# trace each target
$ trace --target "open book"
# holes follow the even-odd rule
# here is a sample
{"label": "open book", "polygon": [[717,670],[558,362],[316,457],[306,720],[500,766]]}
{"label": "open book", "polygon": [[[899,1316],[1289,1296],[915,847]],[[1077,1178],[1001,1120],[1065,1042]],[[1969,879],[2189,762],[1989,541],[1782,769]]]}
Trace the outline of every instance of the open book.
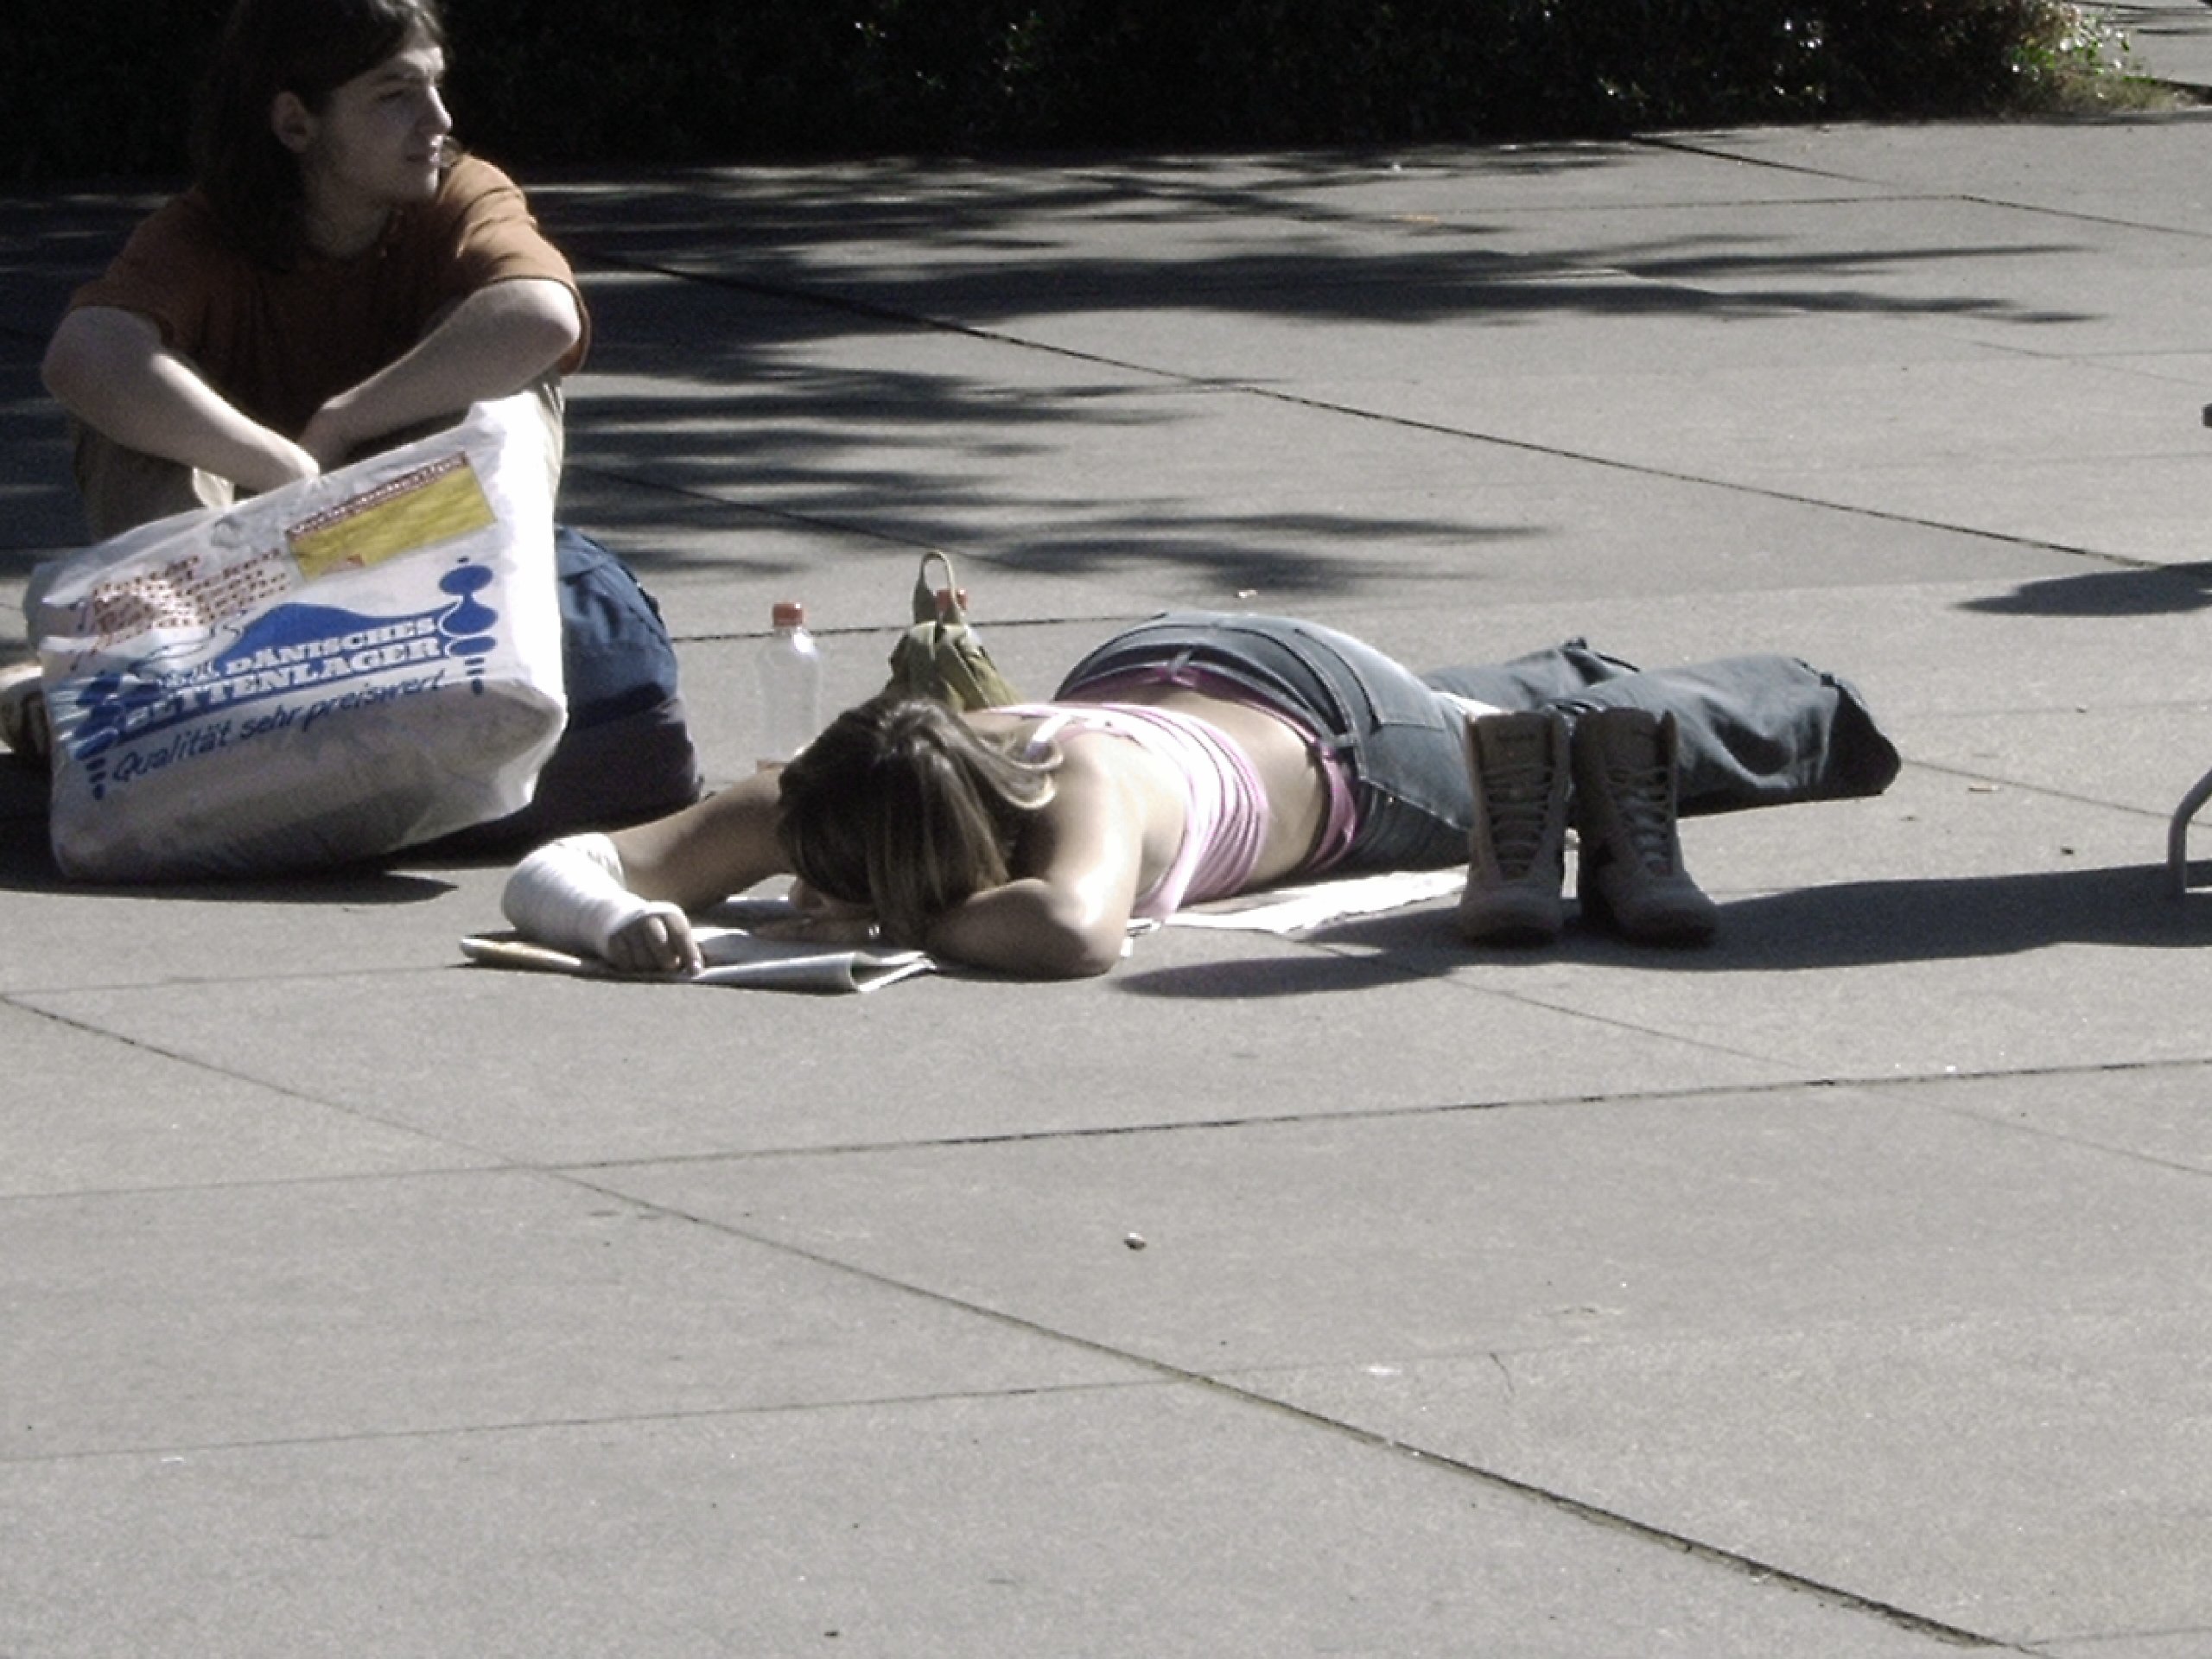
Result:
{"label": "open book", "polygon": [[796,913],[786,902],[772,900],[734,900],[709,912],[721,921],[694,920],[693,931],[707,965],[698,974],[677,977],[624,975],[604,962],[541,945],[511,932],[463,938],[460,949],[470,961],[486,965],[654,982],[702,984],[819,993],[846,993],[874,990],[936,968],[935,960],[922,951],[878,945],[823,944],[768,938],[751,930],[759,924]]}

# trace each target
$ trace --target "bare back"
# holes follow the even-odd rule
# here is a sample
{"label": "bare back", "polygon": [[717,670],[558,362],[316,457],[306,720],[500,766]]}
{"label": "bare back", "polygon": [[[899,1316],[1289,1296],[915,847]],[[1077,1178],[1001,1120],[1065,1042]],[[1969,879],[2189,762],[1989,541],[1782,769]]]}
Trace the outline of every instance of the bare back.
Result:
{"label": "bare back", "polygon": [[1264,710],[1181,686],[1163,683],[1116,689],[1112,701],[1167,709],[1204,721],[1226,737],[1249,761],[1268,800],[1270,819],[1268,834],[1250,877],[1252,886],[1265,885],[1294,873],[1308,860],[1318,841],[1326,817],[1327,794],[1324,776],[1306,738],[1294,727]]}

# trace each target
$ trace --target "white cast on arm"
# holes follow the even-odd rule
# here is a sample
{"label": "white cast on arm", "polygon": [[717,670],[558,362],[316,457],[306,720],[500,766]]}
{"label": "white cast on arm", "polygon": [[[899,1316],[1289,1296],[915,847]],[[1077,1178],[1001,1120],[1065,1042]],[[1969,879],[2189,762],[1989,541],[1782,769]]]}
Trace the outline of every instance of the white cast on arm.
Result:
{"label": "white cast on arm", "polygon": [[539,944],[603,958],[608,956],[608,943],[616,932],[643,916],[682,916],[681,907],[664,901],[648,901],[630,892],[625,884],[620,855],[607,835],[593,833],[564,837],[539,848],[522,861],[511,875],[502,895],[502,912],[515,927]]}

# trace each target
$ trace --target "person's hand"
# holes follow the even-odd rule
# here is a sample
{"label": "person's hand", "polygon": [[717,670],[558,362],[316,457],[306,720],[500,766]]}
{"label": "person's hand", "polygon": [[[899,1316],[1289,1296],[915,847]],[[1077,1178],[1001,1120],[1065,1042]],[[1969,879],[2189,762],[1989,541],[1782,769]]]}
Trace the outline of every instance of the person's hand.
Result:
{"label": "person's hand", "polygon": [[626,973],[668,976],[696,974],[703,968],[703,957],[686,917],[672,906],[657,906],[618,928],[608,938],[606,955],[611,965]]}
{"label": "person's hand", "polygon": [[235,472],[236,481],[252,493],[264,493],[304,479],[318,476],[325,469],[321,461],[307,448],[270,430]]}
{"label": "person's hand", "polygon": [[321,470],[327,471],[345,464],[359,442],[350,430],[343,405],[334,399],[320,407],[302,431],[297,441],[299,448],[313,459]]}

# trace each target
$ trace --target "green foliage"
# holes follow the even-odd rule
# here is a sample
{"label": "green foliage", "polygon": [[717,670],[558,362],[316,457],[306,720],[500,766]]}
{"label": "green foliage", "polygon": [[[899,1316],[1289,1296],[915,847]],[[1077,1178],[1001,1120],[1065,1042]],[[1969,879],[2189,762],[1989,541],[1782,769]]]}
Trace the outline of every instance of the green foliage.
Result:
{"label": "green foliage", "polygon": [[[1335,144],[1611,135],[1667,127],[1807,119],[1984,114],[2047,110],[2119,82],[2116,40],[2063,0],[447,0],[456,52],[451,99],[472,145],[511,164],[687,162],[807,154],[1113,146]],[[24,181],[95,173],[181,171],[188,94],[223,0],[75,0],[16,24],[26,43],[1,69],[0,146]]]}

